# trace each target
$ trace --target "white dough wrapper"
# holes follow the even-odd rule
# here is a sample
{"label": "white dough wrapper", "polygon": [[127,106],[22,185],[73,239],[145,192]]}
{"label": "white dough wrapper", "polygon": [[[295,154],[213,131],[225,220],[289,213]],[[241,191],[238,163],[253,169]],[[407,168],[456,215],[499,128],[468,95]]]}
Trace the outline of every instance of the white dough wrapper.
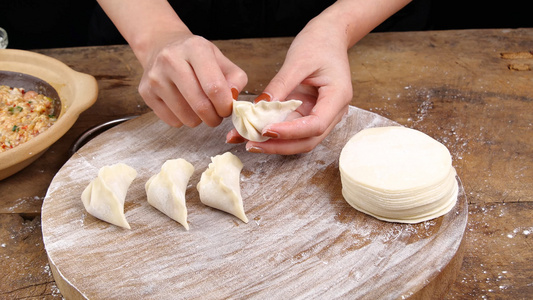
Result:
{"label": "white dough wrapper", "polygon": [[206,205],[229,213],[237,217],[247,224],[248,220],[245,214],[240,189],[240,175],[243,165],[239,158],[230,152],[225,153],[211,158],[212,162],[202,174],[199,182],[196,187],[199,193],[201,202]]}
{"label": "white dough wrapper", "polygon": [[355,208],[365,213],[385,221],[405,223],[416,223],[432,219],[444,215],[453,208],[457,200],[458,188],[455,170],[452,165],[452,159],[447,147],[420,131],[399,126],[366,128],[353,136],[344,147],[339,158],[339,167],[342,185],[342,193],[346,201]]}
{"label": "white dough wrapper", "polygon": [[187,212],[185,194],[189,180],[194,171],[193,165],[180,157],[179,159],[168,160],[163,164],[159,173],[154,175],[146,182],[145,187],[148,203],[189,230],[189,226],[187,222]]}
{"label": "white dough wrapper", "polygon": [[111,166],[105,166],[100,169],[96,178],[86,187],[81,196],[82,201],[87,212],[97,218],[120,227],[131,229],[125,217],[124,210],[124,204],[128,188],[137,175],[136,170],[125,164],[119,163]]}
{"label": "white dough wrapper", "polygon": [[262,130],[268,125],[276,123],[283,122],[291,112],[295,111],[303,102],[299,100],[275,101],[260,101],[255,104],[251,102],[234,100],[233,104],[232,121],[234,126],[240,135],[247,139],[247,140],[261,142],[268,140],[270,138],[262,136]]}

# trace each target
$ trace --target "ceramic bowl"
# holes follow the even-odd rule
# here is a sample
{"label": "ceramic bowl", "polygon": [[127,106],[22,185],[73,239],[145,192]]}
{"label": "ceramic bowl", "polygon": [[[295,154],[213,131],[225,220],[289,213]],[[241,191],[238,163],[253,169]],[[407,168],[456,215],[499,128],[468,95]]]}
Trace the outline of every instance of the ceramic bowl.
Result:
{"label": "ceramic bowl", "polygon": [[[0,85],[11,85],[15,82],[27,90],[35,90],[36,85],[42,93],[53,98],[59,98],[60,112],[58,119],[50,128],[32,139],[12,149],[0,153],[0,180],[5,178],[23,169],[41,156],[49,147],[66,133],[73,125],[81,113],[93,105],[97,98],[98,92],[97,82],[93,76],[75,71],[59,60],[35,52],[12,49],[0,49],[0,71],[6,71],[0,78]],[[5,75],[12,74],[14,78]]]}

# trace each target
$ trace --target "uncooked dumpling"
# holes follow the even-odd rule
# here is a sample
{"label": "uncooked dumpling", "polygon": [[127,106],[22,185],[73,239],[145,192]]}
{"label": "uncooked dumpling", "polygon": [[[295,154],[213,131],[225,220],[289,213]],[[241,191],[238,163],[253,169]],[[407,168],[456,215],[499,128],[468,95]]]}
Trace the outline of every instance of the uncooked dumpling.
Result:
{"label": "uncooked dumpling", "polygon": [[187,212],[185,194],[188,182],[194,171],[193,165],[183,159],[179,159],[167,160],[163,165],[160,172],[152,177],[146,182],[145,187],[148,202],[157,209],[166,215],[184,226],[188,231],[189,227],[187,221]]}
{"label": "uncooked dumpling", "polygon": [[99,170],[98,175],[84,190],[81,197],[85,208],[87,212],[97,218],[115,225],[129,229],[131,229],[124,215],[124,203],[128,188],[137,175],[136,170],[127,165],[122,163],[103,167]]}
{"label": "uncooked dumpling", "polygon": [[240,189],[240,173],[243,167],[242,163],[238,157],[229,152],[211,158],[212,162],[202,174],[197,189],[199,193],[201,202],[208,206],[230,213],[247,223],[248,219],[245,214]]}
{"label": "uncooked dumpling", "polygon": [[456,202],[458,191],[458,185],[455,170],[452,166],[451,155],[446,147],[434,139],[419,131],[398,126],[365,129],[358,133],[349,140],[342,150],[339,161],[343,195],[346,201],[355,208],[382,220],[394,222],[409,223],[415,223],[424,221],[444,215],[452,209]]}
{"label": "uncooked dumpling", "polygon": [[267,140],[270,138],[262,136],[262,131],[267,125],[281,122],[285,120],[289,114],[297,109],[303,102],[299,100],[275,101],[260,101],[255,104],[251,102],[234,100],[233,105],[232,122],[239,134],[248,140],[253,141],[262,142]]}

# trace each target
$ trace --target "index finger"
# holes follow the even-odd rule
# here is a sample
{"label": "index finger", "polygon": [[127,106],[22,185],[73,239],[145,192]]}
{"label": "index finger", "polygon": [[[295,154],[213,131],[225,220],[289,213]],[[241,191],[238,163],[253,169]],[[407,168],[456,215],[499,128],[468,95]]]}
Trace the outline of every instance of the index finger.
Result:
{"label": "index finger", "polygon": [[232,111],[232,107],[233,93],[231,89],[241,90],[246,84],[247,80],[246,74],[241,69],[222,54],[219,49],[215,47],[207,51],[210,51],[204,55],[194,56],[191,60],[191,64],[203,91],[209,99],[214,107],[218,115],[222,117],[226,117],[230,115]]}
{"label": "index finger", "polygon": [[299,139],[323,135],[334,121],[338,118],[339,113],[343,115],[347,111],[348,103],[334,93],[328,93],[322,89],[333,89],[333,87],[321,87],[316,104],[307,116],[302,116],[298,111],[294,112],[289,116],[288,121],[268,125],[263,130],[262,134],[276,136],[280,139]]}
{"label": "index finger", "polygon": [[342,118],[344,113],[342,110],[336,117],[334,121],[329,125],[322,135],[296,139],[271,139],[264,142],[255,142],[249,141],[246,145],[246,150],[255,153],[265,153],[287,155],[309,152],[315,148],[331,131]]}

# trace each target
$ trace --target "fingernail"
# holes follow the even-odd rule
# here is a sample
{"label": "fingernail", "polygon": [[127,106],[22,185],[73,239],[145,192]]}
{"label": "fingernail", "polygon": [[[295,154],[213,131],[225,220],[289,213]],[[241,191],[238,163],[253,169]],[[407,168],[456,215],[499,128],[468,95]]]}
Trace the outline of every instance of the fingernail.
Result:
{"label": "fingernail", "polygon": [[272,97],[270,94],[266,93],[263,93],[259,95],[254,101],[254,103],[258,103],[260,101],[271,101]]}
{"label": "fingernail", "polygon": [[232,95],[233,99],[237,100],[239,95],[239,91],[235,88],[231,88]]}
{"label": "fingernail", "polygon": [[228,143],[235,144],[242,143],[246,141],[247,140],[242,137],[242,136],[237,135],[233,136],[225,142]]}
{"label": "fingernail", "polygon": [[248,152],[255,153],[264,153],[264,150],[261,148],[256,146],[252,146],[248,147],[247,145],[246,149]]}
{"label": "fingernail", "polygon": [[267,130],[261,134],[263,135],[261,136],[272,138],[279,138],[279,133],[269,130]]}

